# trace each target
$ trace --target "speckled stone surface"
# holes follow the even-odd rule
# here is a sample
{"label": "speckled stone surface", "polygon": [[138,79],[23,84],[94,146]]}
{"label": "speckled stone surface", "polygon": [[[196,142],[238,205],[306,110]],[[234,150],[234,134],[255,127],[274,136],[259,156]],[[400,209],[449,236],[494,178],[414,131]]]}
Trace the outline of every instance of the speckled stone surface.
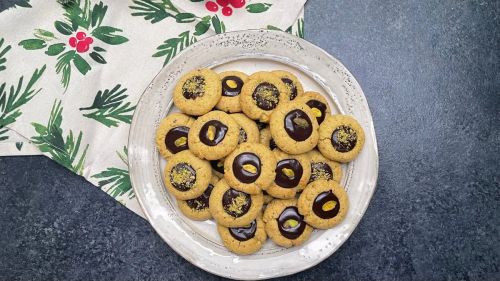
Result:
{"label": "speckled stone surface", "polygon": [[[349,240],[331,257],[319,265],[285,280],[500,280],[500,2],[477,0],[386,1],[382,0],[309,0],[306,10],[306,38],[340,59],[358,79],[367,97],[374,117],[380,152],[380,171],[377,189],[365,216]],[[167,246],[146,222],[81,178],[43,157],[0,157],[0,280],[213,280],[218,278],[192,266]],[[6,8],[11,1],[1,0],[0,10]]]}

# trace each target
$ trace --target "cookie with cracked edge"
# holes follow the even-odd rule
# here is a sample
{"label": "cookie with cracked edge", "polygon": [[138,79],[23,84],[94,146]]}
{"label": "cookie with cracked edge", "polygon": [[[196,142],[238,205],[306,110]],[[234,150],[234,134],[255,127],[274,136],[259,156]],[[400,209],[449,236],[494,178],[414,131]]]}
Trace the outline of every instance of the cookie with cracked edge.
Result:
{"label": "cookie with cracked edge", "polygon": [[349,209],[349,204],[347,192],[337,183],[333,181],[318,180],[313,182],[303,191],[298,200],[298,205],[299,213],[303,215],[306,222],[310,225],[316,228],[323,229],[331,228],[343,221]]}
{"label": "cookie with cracked edge", "polygon": [[298,96],[302,95],[304,92],[303,87],[299,79],[292,73],[287,71],[281,70],[276,70],[271,72],[276,75],[284,82],[287,87],[289,91],[289,100],[293,100]]}
{"label": "cookie with cracked edge", "polygon": [[216,176],[212,176],[211,180],[203,194],[193,199],[185,200],[177,200],[178,207],[184,215],[191,219],[201,221],[209,219],[212,217],[209,210],[209,201],[210,195],[215,185],[219,180]]}
{"label": "cookie with cracked edge", "polygon": [[167,189],[176,199],[183,200],[193,199],[203,194],[206,189],[207,188],[212,177],[211,167],[208,161],[201,160],[188,150],[186,150],[176,154],[169,159],[164,170],[164,181]]}
{"label": "cookie with cracked edge", "polygon": [[262,193],[253,195],[233,189],[223,178],[213,188],[209,201],[209,206],[210,212],[217,223],[226,227],[242,227],[246,226],[256,219],[257,216],[262,209],[263,203],[263,197]]}
{"label": "cookie with cracked edge", "polygon": [[288,89],[278,76],[275,75],[270,72],[260,71],[262,72],[257,72],[251,75],[243,87],[240,97],[240,102],[242,110],[249,118],[268,124],[270,116],[279,104],[289,101],[289,93]]}
{"label": "cookie with cracked edge", "polygon": [[232,188],[251,194],[258,194],[265,190],[268,186],[272,184],[275,174],[276,159],[272,151],[267,148],[263,145],[258,143],[243,143],[238,146],[230,155],[226,157],[224,164],[224,178]]}
{"label": "cookie with cracked edge", "polygon": [[266,206],[263,216],[266,232],[273,242],[280,246],[288,248],[302,244],[308,240],[313,230],[313,228],[306,223],[303,216],[299,212],[297,206],[297,199],[275,199]]}
{"label": "cookie with cracked edge", "polygon": [[253,120],[249,118],[245,115],[241,113],[236,113],[228,115],[231,116],[240,126],[239,139],[238,143],[240,144],[245,142],[252,143],[259,143],[260,139],[260,133],[257,125]]}
{"label": "cookie with cracked edge", "polygon": [[330,159],[338,162],[345,163],[352,161],[358,156],[362,149],[365,141],[364,131],[360,125],[353,117],[346,115],[335,115],[327,117],[319,128],[320,139],[318,146],[319,149],[324,156]]}
{"label": "cookie with cracked edge", "polygon": [[220,110],[231,113],[241,112],[240,97],[241,92],[244,84],[248,78],[248,75],[242,72],[238,71],[226,71],[219,74],[221,82],[221,97],[219,101],[215,107]]}
{"label": "cookie with cracked edge", "polygon": [[260,131],[260,140],[259,142],[267,147],[272,150],[276,149],[277,147],[277,146],[272,137],[271,132],[269,127],[266,127]]}
{"label": "cookie with cracked edge", "polygon": [[210,160],[214,160],[223,158],[233,151],[238,144],[240,127],[233,118],[223,111],[212,111],[196,119],[188,133],[188,142],[190,150],[199,158]]}
{"label": "cookie with cracked edge", "polygon": [[290,154],[301,154],[311,150],[316,146],[319,138],[318,128],[318,124],[310,108],[306,105],[302,103],[294,101],[290,101],[279,106],[278,106],[271,116],[270,125],[271,136],[278,147],[283,151]]}
{"label": "cookie with cracked edge", "polygon": [[176,107],[180,109],[184,113],[191,115],[198,116],[202,115],[212,110],[219,101],[221,97],[221,82],[217,73],[210,69],[204,68],[194,70],[182,76],[175,86],[173,97],[173,101]]}
{"label": "cookie with cracked edge", "polygon": [[190,127],[194,121],[194,118],[193,118],[181,113],[172,113],[165,118],[161,120],[160,124],[156,131],[156,144],[160,154],[164,159],[167,159],[173,155],[181,151],[189,149],[188,142],[188,134]]}
{"label": "cookie with cracked edge", "polygon": [[248,255],[256,252],[261,249],[267,239],[267,235],[265,231],[265,225],[262,219],[262,215],[260,213],[256,219],[246,226],[240,227],[229,228],[218,224],[217,229],[222,241],[226,248],[235,253],[241,255]]}
{"label": "cookie with cracked edge", "polygon": [[324,180],[332,180],[338,182],[340,182],[342,175],[342,171],[341,164],[337,162],[328,159],[323,156],[320,152],[316,150],[311,151],[306,154],[309,156],[311,168],[311,176],[309,180],[309,184],[314,181],[323,179]]}

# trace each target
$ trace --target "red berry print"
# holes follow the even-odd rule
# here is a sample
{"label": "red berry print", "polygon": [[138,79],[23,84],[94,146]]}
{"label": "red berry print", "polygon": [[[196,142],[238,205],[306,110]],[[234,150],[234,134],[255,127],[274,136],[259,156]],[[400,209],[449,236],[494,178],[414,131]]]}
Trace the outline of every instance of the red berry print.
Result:
{"label": "red berry print", "polygon": [[224,7],[222,10],[222,14],[225,16],[231,16],[233,12],[232,8],[230,7]]}
{"label": "red berry print", "polygon": [[85,42],[88,44],[92,44],[93,42],[93,38],[91,37],[86,37],[84,41]]}
{"label": "red berry print", "polygon": [[77,39],[74,37],[70,37],[69,42],[68,42],[71,47],[75,48],[77,43]]}
{"label": "red berry print", "polygon": [[211,1],[208,1],[205,5],[207,9],[208,10],[212,12],[217,12],[218,10],[218,6],[215,2]]}
{"label": "red berry print", "polygon": [[88,44],[84,41],[79,41],[77,44],[76,49],[78,53],[83,53],[89,50],[89,44]]}
{"label": "red berry print", "polygon": [[230,0],[216,0],[217,4],[221,5],[219,6],[225,7],[229,5]]}
{"label": "red berry print", "polygon": [[237,9],[242,7],[245,6],[246,2],[245,0],[229,0],[230,4],[235,8],[237,8]]}
{"label": "red berry print", "polygon": [[86,37],[86,33],[84,32],[80,32],[82,31],[76,33],[76,39],[81,40],[85,39]]}

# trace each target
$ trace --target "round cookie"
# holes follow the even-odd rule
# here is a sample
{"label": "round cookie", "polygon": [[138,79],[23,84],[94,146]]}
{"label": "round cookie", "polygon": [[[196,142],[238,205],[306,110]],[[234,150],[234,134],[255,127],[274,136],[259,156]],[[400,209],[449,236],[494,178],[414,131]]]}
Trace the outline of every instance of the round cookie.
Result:
{"label": "round cookie", "polygon": [[269,122],[270,115],[279,104],[284,102],[289,101],[289,90],[279,77],[269,72],[260,71],[252,74],[244,85],[240,97],[240,102],[242,110],[248,117],[254,120],[258,120],[265,123]]}
{"label": "round cookie", "polygon": [[187,138],[190,127],[194,121],[193,118],[181,113],[173,113],[165,117],[167,118],[162,119],[156,132],[156,144],[161,156],[166,159],[175,154],[181,151],[189,149],[188,142]]}
{"label": "round cookie", "polygon": [[206,220],[212,218],[209,209],[209,198],[214,186],[219,180],[216,176],[212,176],[211,180],[203,194],[196,198],[183,201],[184,200],[177,200],[178,206],[182,213],[189,218],[195,220]]}
{"label": "round cookie", "polygon": [[302,95],[297,98],[297,101],[307,104],[311,109],[316,117],[318,124],[322,124],[325,118],[331,114],[331,110],[327,100],[324,96],[317,92],[309,91],[302,94]]}
{"label": "round cookie", "polygon": [[209,69],[198,69],[188,73],[181,77],[176,86],[174,91],[173,98],[174,104],[184,113],[197,116],[202,115],[210,111],[218,102],[221,97],[221,82],[217,73]]}
{"label": "round cookie", "polygon": [[276,70],[271,72],[276,75],[284,82],[287,87],[289,91],[289,100],[293,100],[298,96],[302,95],[304,92],[303,87],[298,78],[293,74],[287,71],[281,70]]}
{"label": "round cookie", "polygon": [[307,154],[291,155],[285,153],[278,149],[273,151],[277,162],[275,170],[276,175],[274,181],[266,190],[272,197],[283,199],[290,199],[295,197],[297,191],[303,189],[307,185],[311,175],[311,169],[310,160]]}
{"label": "round cookie", "polygon": [[299,197],[298,202],[298,207],[300,214],[304,215],[304,220],[310,225],[316,228],[323,229],[328,229],[340,223],[346,216],[349,206],[348,196],[345,190],[337,183],[333,181],[318,180],[310,184]]}
{"label": "round cookie", "polygon": [[350,162],[357,157],[363,147],[365,140],[364,132],[360,125],[353,117],[345,115],[334,115],[328,117],[322,124],[319,130],[320,140],[318,144],[318,148],[324,156],[332,160],[344,163]]}
{"label": "round cookie", "polygon": [[271,135],[270,128],[269,127],[262,129],[260,132],[260,140],[259,142],[267,147],[272,150],[276,149],[277,147],[277,146],[273,139]]}
{"label": "round cookie", "polygon": [[222,158],[229,154],[238,145],[239,133],[239,125],[227,114],[221,111],[212,111],[196,119],[188,133],[188,142],[190,150],[199,158],[210,160],[214,160]]}
{"label": "round cookie", "polygon": [[309,239],[313,229],[312,227],[306,224],[302,215],[298,212],[297,203],[297,199],[275,199],[268,204],[264,213],[263,218],[267,235],[278,245],[288,248],[293,246],[297,246],[302,244]]}
{"label": "round cookie", "polygon": [[228,228],[218,224],[217,229],[225,247],[231,251],[237,254],[242,255],[248,255],[256,252],[261,249],[265,242],[267,238],[265,230],[265,226],[260,213],[256,219],[252,221],[249,225],[241,227]]}
{"label": "round cookie", "polygon": [[270,126],[271,134],[274,141],[279,148],[285,152],[291,154],[300,154],[309,151],[314,148],[317,144],[319,136],[318,131],[318,124],[310,108],[306,105],[295,101],[291,101],[280,105],[273,113],[271,117]]}
{"label": "round cookie", "polygon": [[228,115],[233,118],[240,127],[239,138],[238,144],[239,143],[240,144],[244,142],[253,143],[259,143],[260,137],[260,133],[256,123],[245,115],[240,113],[235,113]]}
{"label": "round cookie", "polygon": [[220,159],[216,160],[213,160],[209,161],[212,168],[212,173],[216,176],[220,178],[223,178],[224,176],[224,159]]}
{"label": "round cookie", "polygon": [[311,151],[306,154],[309,156],[311,169],[311,176],[308,183],[321,179],[326,180],[332,180],[339,183],[342,176],[342,171],[341,166],[338,162],[332,161],[324,157],[320,152],[316,150]]}
{"label": "round cookie", "polygon": [[212,176],[211,167],[208,161],[201,160],[194,155],[187,149],[176,154],[170,158],[164,170],[164,181],[168,191],[178,199],[183,200],[193,199],[203,194],[208,186]]}
{"label": "round cookie", "polygon": [[220,110],[231,113],[241,112],[240,99],[239,95],[240,95],[244,84],[248,77],[245,73],[237,71],[227,71],[219,74],[221,82],[221,97],[215,107]]}
{"label": "round cookie", "polygon": [[276,159],[272,151],[267,148],[263,145],[258,143],[242,143],[225,159],[224,166],[224,178],[230,186],[237,190],[239,190],[251,194],[260,194],[262,190],[265,190],[273,181],[275,174]]}
{"label": "round cookie", "polygon": [[246,226],[254,220],[262,209],[263,203],[263,197],[262,193],[255,195],[251,195],[231,188],[225,180],[221,179],[213,188],[209,201],[210,212],[217,223],[227,227],[241,227]]}

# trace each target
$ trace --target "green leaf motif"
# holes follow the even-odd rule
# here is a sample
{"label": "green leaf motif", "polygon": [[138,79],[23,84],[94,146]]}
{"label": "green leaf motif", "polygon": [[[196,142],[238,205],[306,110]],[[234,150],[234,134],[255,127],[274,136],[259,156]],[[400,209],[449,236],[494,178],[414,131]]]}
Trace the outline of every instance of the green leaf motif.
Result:
{"label": "green leaf motif", "polygon": [[107,44],[114,45],[118,45],[127,42],[128,40],[127,38],[120,35],[115,34],[115,32],[122,32],[122,30],[120,29],[109,26],[101,26],[93,30],[91,34],[98,39],[102,41]]}
{"label": "green leaf motif", "polygon": [[5,57],[5,56],[7,53],[11,48],[11,46],[10,45],[6,45],[2,51],[2,47],[4,43],[4,38],[0,38],[0,72],[6,69],[6,68],[5,64],[7,60]]}
{"label": "green leaf motif", "polygon": [[20,0],[18,1],[13,5],[26,8],[30,8],[32,7],[29,2],[31,0]]}
{"label": "green leaf motif", "polygon": [[96,46],[93,48],[94,51],[99,52],[106,52],[106,50],[100,47]]}
{"label": "green leaf motif", "polygon": [[177,23],[189,23],[195,21],[196,17],[197,16],[191,13],[178,13],[175,17]]}
{"label": "green leaf motif", "polygon": [[19,152],[20,150],[21,152],[22,147],[24,143],[22,142],[16,142],[15,145]]}
{"label": "green leaf motif", "polygon": [[255,4],[250,4],[245,7],[248,12],[253,13],[259,13],[266,12],[272,5],[273,4],[265,3],[253,3]]}
{"label": "green leaf motif", "polygon": [[100,26],[102,22],[107,11],[107,8],[109,7],[105,6],[101,1],[99,4],[95,4],[92,10],[91,15],[91,26],[94,27],[96,26]]}
{"label": "green leaf motif", "polygon": [[120,121],[130,125],[135,107],[136,106],[131,106],[131,102],[125,102],[128,96],[125,93],[127,89],[125,88],[120,89],[121,85],[119,84],[110,90],[99,91],[95,97],[92,105],[84,108],[80,108],[80,111],[91,111],[82,115],[88,118],[91,118],[99,122],[108,127],[117,127]]}
{"label": "green leaf motif", "polygon": [[45,64],[43,67],[34,71],[29,81],[23,89],[23,84],[24,78],[22,75],[19,79],[17,85],[13,86],[7,87],[5,82],[0,85],[0,138],[4,140],[9,138],[6,135],[7,130],[5,127],[15,122],[18,117],[22,114],[21,107],[27,103],[42,90],[40,89],[35,89],[35,84],[42,76],[46,68]]}
{"label": "green leaf motif", "polygon": [[73,30],[73,27],[68,24],[64,22],[59,21],[55,21],[54,25],[57,31],[64,35],[70,35],[77,30]]}
{"label": "green leaf motif", "polygon": [[77,51],[71,50],[61,54],[57,59],[58,60],[56,64],[56,73],[59,74],[62,72],[61,80],[61,84],[66,88],[68,87],[71,76],[71,62]]}
{"label": "green leaf motif", "polygon": [[136,4],[128,7],[136,12],[131,13],[132,16],[138,16],[143,17],[147,21],[151,21],[152,24],[159,22],[168,17],[174,17],[174,14],[179,12],[169,1],[138,0],[134,0],[133,3]]}
{"label": "green leaf motif", "polygon": [[47,125],[32,123],[38,135],[32,137],[32,141],[43,153],[47,153],[49,157],[68,169],[80,175],[82,174],[87,151],[89,145],[87,144],[81,152],[82,132],[80,132],[76,138],[71,129],[65,138],[61,126],[63,118],[62,115],[63,108],[61,105],[61,101],[56,100],[53,105]]}
{"label": "green leaf motif", "polygon": [[86,60],[81,57],[80,55],[75,53],[73,57],[73,63],[80,73],[84,75],[90,70],[91,70],[91,67]]}
{"label": "green leaf motif", "polygon": [[[130,199],[134,197],[134,196],[128,170],[114,167],[111,167],[99,173],[92,176],[92,178],[100,179],[98,182],[98,186],[110,195],[115,198],[123,195],[128,193]],[[128,148],[124,147],[124,151],[121,155],[118,151],[117,154],[127,167],[128,165],[128,154],[127,149]]]}
{"label": "green leaf motif", "polygon": [[66,44],[64,43],[58,43],[50,45],[45,53],[46,54],[50,56],[55,56],[60,54],[60,53],[64,51]]}
{"label": "green leaf motif", "polygon": [[304,38],[304,18],[299,18],[297,22],[297,31],[295,35],[301,38]]}
{"label": "green leaf motif", "polygon": [[217,15],[216,15],[212,17],[211,21],[215,31],[218,34],[220,34],[225,32],[225,26],[223,22],[219,19]]}
{"label": "green leaf motif", "polygon": [[27,39],[25,40],[21,40],[23,41],[19,42],[19,46],[22,46],[24,49],[29,50],[34,50],[41,49],[45,47],[46,47],[46,43],[44,40],[38,39]]}
{"label": "green leaf motif", "polygon": [[107,63],[103,56],[96,52],[91,52],[89,55],[92,59],[98,63],[102,64],[106,64]]}
{"label": "green leaf motif", "polygon": [[167,39],[163,44],[157,47],[157,52],[152,57],[165,57],[164,64],[165,65],[179,52],[196,41],[195,37],[190,37],[189,30],[179,34],[179,37]]}
{"label": "green leaf motif", "polygon": [[209,29],[211,24],[209,20],[205,21],[204,19],[204,21],[200,21],[200,22],[196,24],[195,29],[195,33],[194,31],[193,35],[198,36],[205,34]]}
{"label": "green leaf motif", "polygon": [[35,29],[35,31],[34,36],[39,39],[46,41],[50,41],[57,38],[55,36],[52,32],[46,30],[40,29]]}

